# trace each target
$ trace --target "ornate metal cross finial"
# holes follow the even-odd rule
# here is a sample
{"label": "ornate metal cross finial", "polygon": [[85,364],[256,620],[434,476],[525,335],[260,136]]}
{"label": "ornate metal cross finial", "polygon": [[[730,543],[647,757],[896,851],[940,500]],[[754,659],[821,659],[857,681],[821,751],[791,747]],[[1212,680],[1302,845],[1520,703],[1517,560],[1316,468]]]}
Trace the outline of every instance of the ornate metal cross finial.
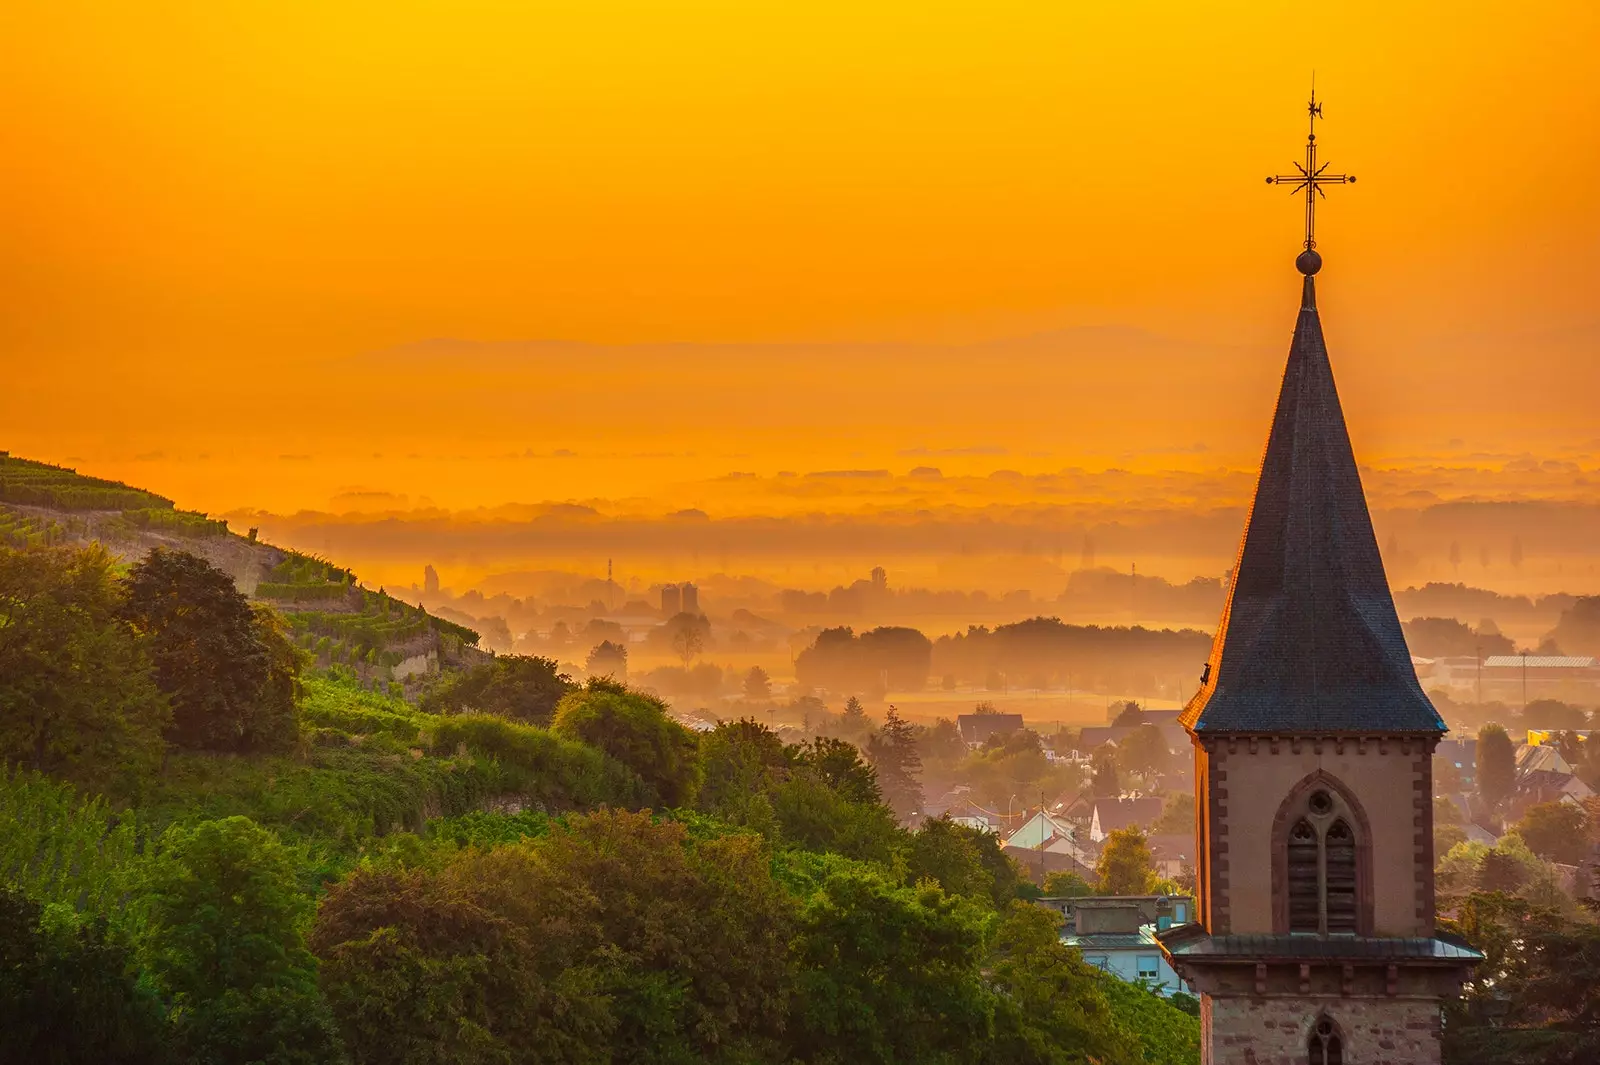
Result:
{"label": "ornate metal cross finial", "polygon": [[[1324,195],[1323,186],[1352,183],[1357,179],[1352,175],[1326,173],[1329,163],[1318,164],[1315,131],[1315,121],[1322,116],[1321,105],[1316,99],[1313,85],[1312,95],[1308,105],[1309,129],[1304,166],[1296,162],[1297,174],[1269,176],[1265,180],[1270,184],[1292,184],[1291,194],[1305,193],[1305,252],[1312,253],[1320,267],[1320,255],[1315,255],[1314,222],[1316,198]],[[1309,266],[1311,257],[1302,252],[1302,257]],[[1302,272],[1315,273],[1315,268]]]}

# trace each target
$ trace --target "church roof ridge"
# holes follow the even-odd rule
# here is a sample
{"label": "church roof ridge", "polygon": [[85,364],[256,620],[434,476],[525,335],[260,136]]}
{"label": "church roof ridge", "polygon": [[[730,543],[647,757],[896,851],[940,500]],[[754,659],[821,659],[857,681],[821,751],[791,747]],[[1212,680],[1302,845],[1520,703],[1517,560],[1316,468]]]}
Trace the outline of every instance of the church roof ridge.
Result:
{"label": "church roof ridge", "polygon": [[1301,305],[1276,408],[1226,602],[1201,687],[1179,720],[1194,732],[1286,732],[1443,733],[1447,728],[1417,682],[1381,559],[1330,364],[1317,305],[1313,275],[1321,266],[1320,256],[1308,250],[1297,264],[1304,274]]}

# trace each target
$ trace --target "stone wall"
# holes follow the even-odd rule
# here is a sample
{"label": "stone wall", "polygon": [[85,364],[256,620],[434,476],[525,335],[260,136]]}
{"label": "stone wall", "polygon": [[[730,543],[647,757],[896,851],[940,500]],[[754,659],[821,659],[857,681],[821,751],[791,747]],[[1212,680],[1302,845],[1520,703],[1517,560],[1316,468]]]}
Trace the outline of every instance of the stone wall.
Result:
{"label": "stone wall", "polygon": [[1202,1029],[1203,1065],[1306,1065],[1311,1027],[1323,1016],[1333,1021],[1343,1041],[1343,1065],[1437,1065],[1440,1061],[1440,1007],[1437,998],[1356,999],[1339,997],[1215,997],[1208,995],[1202,997]]}

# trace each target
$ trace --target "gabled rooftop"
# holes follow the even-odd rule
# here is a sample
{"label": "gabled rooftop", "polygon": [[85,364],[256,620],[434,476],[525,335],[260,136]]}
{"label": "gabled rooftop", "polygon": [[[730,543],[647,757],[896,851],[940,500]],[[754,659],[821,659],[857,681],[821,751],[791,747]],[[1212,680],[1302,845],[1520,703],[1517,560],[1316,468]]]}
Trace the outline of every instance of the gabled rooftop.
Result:
{"label": "gabled rooftop", "polygon": [[1304,279],[1302,303],[1258,480],[1227,601],[1201,687],[1179,720],[1196,733],[1281,732],[1443,733],[1445,725],[1421,689],[1396,615],[1335,386],[1315,299],[1316,258]]}

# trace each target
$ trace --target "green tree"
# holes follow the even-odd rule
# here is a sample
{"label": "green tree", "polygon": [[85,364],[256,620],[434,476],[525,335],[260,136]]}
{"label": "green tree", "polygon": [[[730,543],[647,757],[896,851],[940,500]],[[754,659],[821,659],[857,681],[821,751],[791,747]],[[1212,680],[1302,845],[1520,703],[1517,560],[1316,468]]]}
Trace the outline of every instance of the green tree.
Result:
{"label": "green tree", "polygon": [[630,768],[648,789],[647,801],[670,807],[688,804],[694,794],[698,765],[696,759],[697,743],[694,735],[668,715],[666,705],[656,698],[603,679],[592,678],[584,687],[567,694],[558,705],[551,729],[556,735],[580,741],[600,750]]}
{"label": "green tree", "polygon": [[1171,756],[1160,728],[1149,724],[1141,724],[1125,736],[1117,748],[1116,761],[1118,768],[1125,772],[1143,777],[1166,772],[1170,768]]}
{"label": "green tree", "polygon": [[681,612],[663,627],[671,632],[669,637],[671,649],[681,660],[686,670],[703,651],[709,640],[709,626],[705,618]]}
{"label": "green tree", "polygon": [[276,709],[263,709],[274,667],[273,650],[263,643],[257,615],[228,575],[197,555],[157,547],[131,569],[127,582],[126,616],[149,639],[159,687],[171,698],[173,715],[168,737],[178,745],[194,749],[233,751],[248,749],[250,739],[271,733],[263,720],[278,720]]}
{"label": "green tree", "polygon": [[1117,712],[1112,721],[1113,726],[1136,728],[1145,724],[1144,712],[1136,701],[1127,701],[1118,705]]}
{"label": "green tree", "polygon": [[63,907],[47,911],[14,888],[0,887],[0,1060],[71,1065],[81,1062],[113,1062],[137,1065],[167,1062],[164,1015],[160,1001],[137,981],[129,951],[109,936],[103,918],[79,924]]}
{"label": "green tree", "polygon": [[1433,831],[1433,851],[1436,857],[1442,857],[1446,855],[1456,846],[1466,841],[1468,837],[1465,830],[1460,824],[1442,823],[1436,822]]}
{"label": "green tree", "polygon": [[918,741],[919,754],[924,764],[948,767],[953,766],[967,756],[968,750],[955,722],[948,718],[939,718],[921,734]]}
{"label": "green tree", "polygon": [[295,861],[277,837],[245,817],[237,816],[218,821],[205,821],[188,828],[177,824],[164,833],[145,889],[150,929],[144,944],[150,968],[162,988],[180,1000],[203,1000],[229,989],[247,990],[261,984],[307,985],[314,979],[315,963],[302,941],[301,924],[309,917],[310,901],[297,889]]}
{"label": "green tree", "polygon": [[570,885],[595,900],[570,916],[593,921],[602,935],[584,954],[584,963],[598,971],[618,1023],[612,1039],[612,1060],[646,1062],[705,1060],[739,1061],[762,1057],[781,1028],[789,976],[790,902],[770,876],[770,855],[760,837],[748,835],[726,836],[691,843],[682,824],[652,821],[647,814],[604,812],[573,820],[537,845],[539,861],[554,883]]}
{"label": "green tree", "polygon": [[844,735],[859,738],[870,730],[871,723],[866,714],[864,706],[859,697],[851,695],[846,700],[839,719],[840,730]]}
{"label": "green tree", "polygon": [[1467,939],[1485,956],[1460,996],[1446,1003],[1444,1052],[1451,1065],[1497,1065],[1504,1062],[1568,1065],[1600,1059],[1600,931],[1590,922],[1567,922],[1557,910],[1499,893],[1476,893],[1462,900],[1454,920],[1441,923]]}
{"label": "green tree", "polygon": [[821,781],[847,801],[856,803],[875,804],[882,802],[883,798],[874,768],[861,758],[859,749],[849,742],[827,737],[818,737],[795,747],[795,758],[797,763],[812,770]]}
{"label": "green tree", "polygon": [[1476,775],[1478,792],[1491,809],[1498,809],[1510,795],[1515,781],[1515,750],[1504,727],[1491,722],[1479,731],[1476,752]]}
{"label": "green tree", "polygon": [[303,696],[300,674],[304,660],[281,616],[269,606],[257,603],[253,606],[255,637],[266,654],[267,669],[258,693],[255,709],[244,721],[241,736],[241,744],[244,750],[282,752],[292,748],[300,736],[299,706]]}
{"label": "green tree", "polygon": [[1515,893],[1529,880],[1528,867],[1512,855],[1497,848],[1491,848],[1484,854],[1478,871],[1477,886],[1480,891],[1486,892]]}
{"label": "green tree", "polygon": [[120,619],[121,591],[112,574],[110,556],[98,545],[86,548],[0,549],[0,761],[20,764],[98,789],[127,792],[159,764],[164,748],[162,733],[170,717],[166,700],[157,689],[149,656],[133,629]]}
{"label": "green tree", "polygon": [[190,1065],[341,1065],[346,1059],[329,1007],[317,988],[260,985],[246,990],[233,989],[184,1009],[173,1018],[174,1060]]}
{"label": "green tree", "polygon": [[1589,727],[1588,715],[1582,708],[1556,699],[1543,698],[1530,701],[1522,711],[1521,722],[1525,727],[1552,730],[1581,730]]}
{"label": "green tree", "polygon": [[1132,1031],[1121,1023],[1104,994],[1099,974],[1060,941],[1060,917],[1050,910],[1020,902],[1012,902],[999,922],[986,966],[995,990],[999,992],[992,1045],[986,1048],[988,1061],[1022,1063],[1095,1062],[1107,1065],[1139,1065],[1146,1060]]}
{"label": "green tree", "polygon": [[1582,806],[1561,802],[1531,805],[1514,828],[1534,854],[1546,860],[1572,865],[1581,865],[1588,859],[1590,851],[1588,815]]}
{"label": "green tree", "polygon": [[[361,1065],[407,1062],[422,1065],[490,1065],[513,1061],[512,1041],[542,1048],[546,1061],[603,1062],[611,1021],[593,974],[574,970],[582,934],[569,923],[557,923],[541,938],[516,920],[511,901],[525,880],[502,859],[489,877],[481,866],[458,861],[437,872],[364,866],[333,887],[319,909],[310,942],[322,962],[321,981],[353,1061]],[[548,901],[553,907],[567,903],[562,898]],[[527,904],[546,901],[524,895]]]}
{"label": "green tree", "polygon": [[312,905],[298,887],[294,858],[275,836],[244,816],[167,829],[147,881],[145,901],[150,926],[144,944],[147,971],[174,1003],[173,1025],[177,1059],[207,1065],[258,1062],[274,1065],[311,1065],[343,1059],[338,1037],[316,984],[316,963],[301,935]]}
{"label": "green tree", "polygon": [[956,894],[979,900],[998,909],[1006,906],[1016,898],[1016,890],[1022,879],[1014,861],[1001,850],[998,840],[993,834],[953,822],[947,817],[926,820],[912,836],[906,854],[907,880],[914,884],[925,880],[935,882],[948,894]]}
{"label": "green tree", "polygon": [[356,1062],[629,1062],[758,1061],[773,1059],[785,1017],[793,907],[772,878],[769,857],[759,838],[749,835],[693,839],[681,823],[654,821],[649,815],[613,812],[573,818],[544,837],[483,852],[462,852],[437,872],[364,869],[333,889],[320,909],[312,942],[324,961],[323,980]]}
{"label": "green tree", "polygon": [[627,665],[628,651],[625,645],[605,639],[590,651],[585,663],[585,668],[589,675],[603,677],[623,683],[627,681]]}
{"label": "green tree", "polygon": [[1101,972],[1096,978],[1114,1013],[1125,1029],[1136,1035],[1145,1065],[1193,1065],[1201,1058],[1199,1004],[1193,996],[1180,993],[1167,997]]}
{"label": "green tree", "polygon": [[1059,897],[1074,898],[1094,895],[1094,888],[1078,873],[1070,871],[1058,871],[1047,874],[1043,887],[1043,895],[1050,897]]}
{"label": "green tree", "polygon": [[854,801],[847,792],[831,783],[810,764],[798,763],[789,778],[774,789],[771,801],[781,840],[786,844],[816,852],[830,852],[856,860],[873,862],[886,866],[892,865],[904,844],[904,835],[890,809],[878,801]]}
{"label": "green tree", "polygon": [[917,747],[915,727],[900,717],[892,704],[888,709],[883,727],[867,741],[867,752],[885,800],[901,819],[907,819],[920,811],[923,801],[920,777],[922,766]]}
{"label": "green tree", "polygon": [[874,872],[854,871],[832,873],[801,907],[795,951],[797,996],[792,1043],[798,1059],[816,1062],[950,1062],[967,1060],[989,1034],[995,1001],[980,973],[984,942],[984,911],[960,896],[949,896],[931,884],[910,888],[895,887]]}
{"label": "green tree", "polygon": [[562,673],[554,659],[524,655],[501,655],[488,662],[477,664],[464,672],[446,674],[439,684],[424,695],[418,705],[424,712],[446,714],[473,712],[491,713],[540,726],[548,726],[560,700],[575,688],[570,677]]}
{"label": "green tree", "polygon": [[1113,798],[1121,795],[1121,785],[1114,756],[1106,748],[1102,748],[1093,755],[1091,762],[1091,794],[1098,798]]}
{"label": "green tree", "polygon": [[752,666],[745,676],[743,684],[744,697],[749,701],[755,703],[765,703],[770,701],[772,697],[772,688],[770,678],[766,671],[760,666]]}
{"label": "green tree", "polygon": [[771,794],[778,785],[790,777],[791,754],[775,733],[750,718],[733,722],[723,722],[701,737],[699,752],[701,782],[697,797],[697,808],[737,825],[746,825],[770,834],[775,832]]}
{"label": "green tree", "polygon": [[1104,842],[1096,870],[1099,893],[1106,895],[1142,895],[1150,893],[1156,880],[1153,860],[1145,835],[1137,826],[1112,831]]}

